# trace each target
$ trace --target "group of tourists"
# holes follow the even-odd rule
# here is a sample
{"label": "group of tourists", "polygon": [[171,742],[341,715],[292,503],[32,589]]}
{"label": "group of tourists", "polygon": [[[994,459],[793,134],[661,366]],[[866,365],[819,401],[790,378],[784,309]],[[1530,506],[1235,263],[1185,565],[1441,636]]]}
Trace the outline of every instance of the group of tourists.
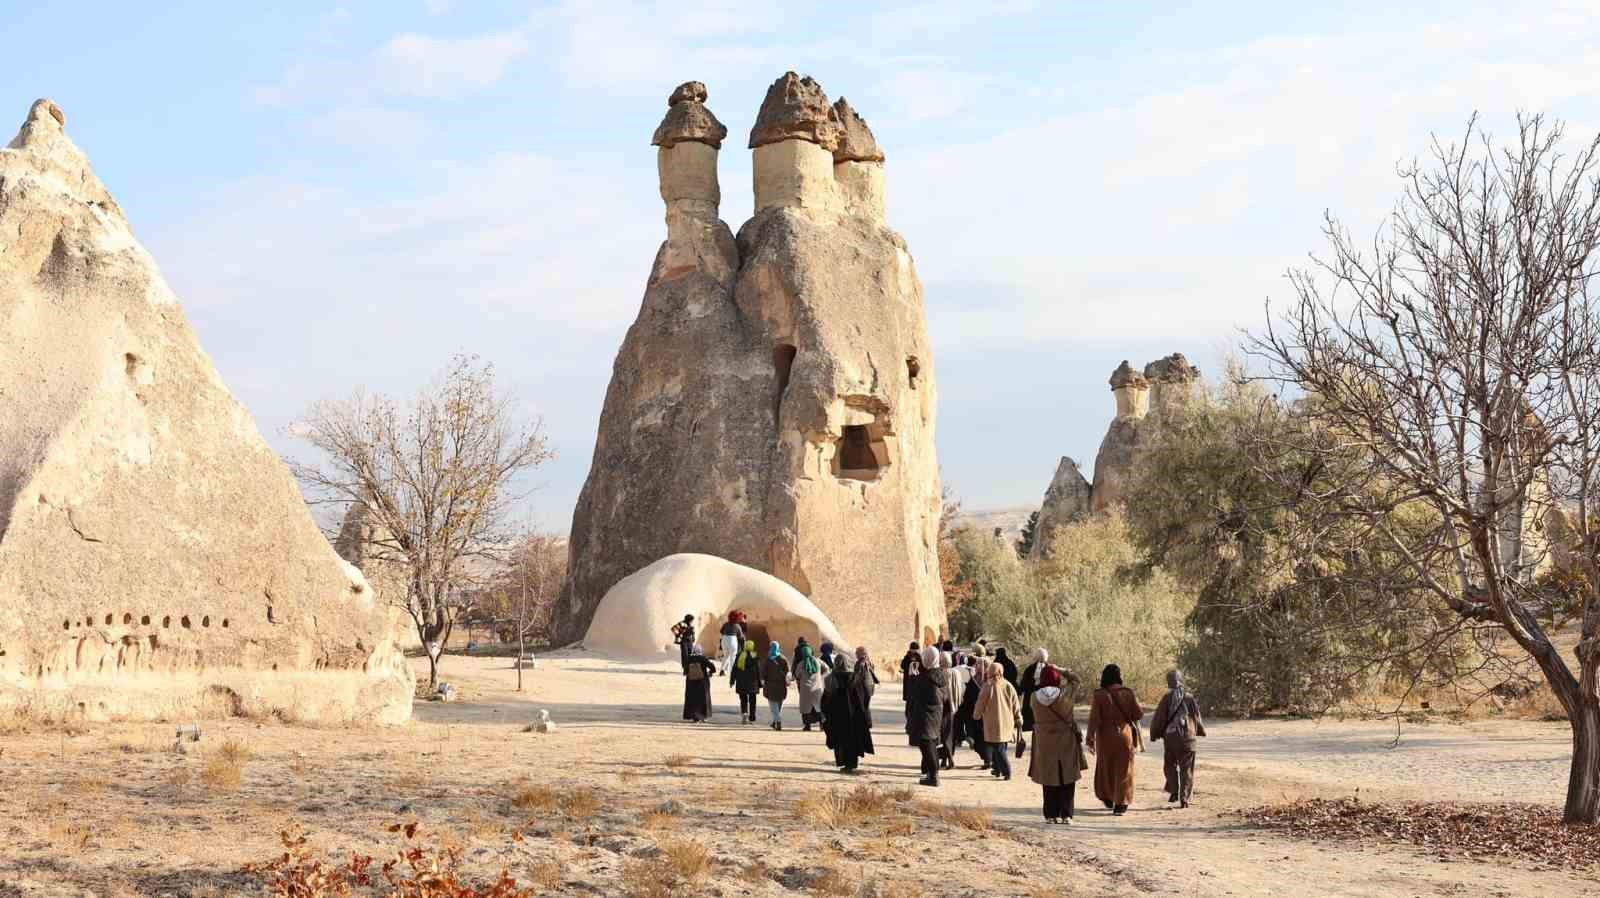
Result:
{"label": "group of tourists", "polygon": [[[1028,777],[1042,789],[1042,810],[1046,823],[1067,824],[1074,818],[1076,786],[1094,758],[1094,795],[1113,815],[1122,816],[1133,802],[1136,753],[1144,751],[1143,708],[1114,663],[1106,666],[1091,697],[1086,730],[1077,723],[1074,694],[1080,683],[1075,675],[1049,663],[1048,650],[1038,647],[1027,667],[1020,671],[1003,646],[992,649],[982,640],[966,651],[949,642],[922,647],[914,641],[900,662],[907,739],[921,753],[921,785],[939,787],[941,771],[955,770],[957,749],[966,743],[977,756],[978,768],[1003,781],[1012,779],[1012,758],[1028,757]],[[743,615],[733,611],[721,629],[723,673],[739,697],[741,723],[756,722],[758,693],[768,702],[770,729],[782,730],[782,707],[794,685],[805,732],[820,726],[841,772],[856,772],[863,756],[873,754],[871,702],[879,679],[866,649],[856,648],[853,660],[825,641],[816,652],[800,637],[790,659],[774,639],[763,654],[747,631]],[[1168,690],[1154,709],[1148,739],[1164,743],[1165,788],[1170,802],[1187,809],[1192,798],[1197,739],[1206,735],[1199,704],[1176,670],[1167,673]],[[719,667],[693,639],[693,617],[672,628],[681,649],[685,678],[684,719],[700,724],[711,716],[711,686]]]}

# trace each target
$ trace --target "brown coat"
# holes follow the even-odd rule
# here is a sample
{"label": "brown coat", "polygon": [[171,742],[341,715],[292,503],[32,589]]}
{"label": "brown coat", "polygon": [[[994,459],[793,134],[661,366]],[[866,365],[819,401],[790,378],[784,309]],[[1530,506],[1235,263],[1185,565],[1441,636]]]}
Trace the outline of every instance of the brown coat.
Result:
{"label": "brown coat", "polygon": [[1142,736],[1140,726],[1143,710],[1131,689],[1121,685],[1113,685],[1108,689],[1096,689],[1091,702],[1087,745],[1096,751],[1095,780],[1095,794],[1101,801],[1123,806],[1132,805],[1135,776],[1134,772],[1135,750]]}
{"label": "brown coat", "polygon": [[984,741],[992,743],[1009,743],[1015,740],[1021,724],[1020,700],[1014,687],[1008,681],[998,676],[993,675],[985,681],[973,713],[974,719],[983,721]]}
{"label": "brown coat", "polygon": [[1075,709],[1069,697],[1064,694],[1048,705],[1042,704],[1036,691],[1030,700],[1034,724],[1032,749],[1030,757],[1029,776],[1036,783],[1046,786],[1060,786],[1077,782],[1081,777],[1080,765],[1083,749],[1083,736],[1074,718]]}

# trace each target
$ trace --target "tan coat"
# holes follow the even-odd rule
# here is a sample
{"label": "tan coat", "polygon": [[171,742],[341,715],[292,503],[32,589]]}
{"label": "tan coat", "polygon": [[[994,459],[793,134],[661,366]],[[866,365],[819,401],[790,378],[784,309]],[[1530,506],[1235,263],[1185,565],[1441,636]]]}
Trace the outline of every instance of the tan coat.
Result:
{"label": "tan coat", "polygon": [[1082,777],[1080,760],[1083,755],[1083,737],[1074,717],[1075,710],[1070,698],[1064,694],[1048,705],[1041,702],[1036,691],[1030,699],[1034,724],[1032,752],[1030,757],[1029,776],[1034,782],[1046,786],[1060,786],[1077,782]]}
{"label": "tan coat", "polygon": [[1021,726],[1020,700],[1015,687],[998,675],[992,674],[984,684],[973,713],[974,719],[982,721],[985,741],[992,743],[1009,743],[1015,740]]}

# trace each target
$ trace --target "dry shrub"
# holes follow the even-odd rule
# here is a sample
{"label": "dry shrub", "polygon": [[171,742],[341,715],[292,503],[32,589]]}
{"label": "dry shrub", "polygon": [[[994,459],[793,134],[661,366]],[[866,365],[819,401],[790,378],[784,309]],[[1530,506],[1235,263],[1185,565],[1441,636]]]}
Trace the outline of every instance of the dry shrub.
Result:
{"label": "dry shrub", "polygon": [[676,840],[663,843],[654,857],[630,860],[624,867],[622,878],[624,893],[631,898],[674,898],[679,895],[699,893],[694,888],[709,876],[714,862],[710,851],[704,844],[691,840]]}
{"label": "dry shrub", "polygon": [[546,860],[532,866],[529,871],[529,879],[537,889],[543,892],[555,891],[564,882],[564,868],[560,863],[554,860]]}
{"label": "dry shrub", "polygon": [[243,772],[248,752],[243,757],[236,752],[227,751],[225,742],[224,750],[220,750],[207,759],[200,773],[200,781],[213,791],[230,792],[237,790],[241,785]]}
{"label": "dry shrub", "polygon": [[251,751],[243,742],[231,737],[222,742],[217,749],[217,754],[233,763],[242,766],[254,756]]}
{"label": "dry shrub", "polygon": [[808,888],[808,894],[815,896],[830,896],[830,898],[850,898],[858,893],[855,882],[838,868],[824,867],[815,871]]}
{"label": "dry shrub", "polygon": [[752,861],[740,868],[738,876],[744,881],[751,884],[756,884],[773,880],[773,870],[765,861],[757,859]]}
{"label": "dry shrub", "polygon": [[956,827],[976,832],[989,832],[995,829],[992,811],[984,807],[966,808],[925,801],[918,804],[919,808],[928,815]]}
{"label": "dry shrub", "polygon": [[916,828],[914,819],[909,816],[903,816],[889,821],[884,828],[884,835],[891,837],[909,837],[915,833]]}
{"label": "dry shrub", "polygon": [[682,754],[673,754],[663,759],[662,763],[667,767],[673,769],[680,769],[688,767],[695,759],[693,756]]}
{"label": "dry shrub", "polygon": [[527,783],[522,781],[513,784],[513,789],[510,801],[513,808],[524,813],[535,814],[553,811],[559,803],[559,793],[548,785]]}
{"label": "dry shrub", "polygon": [[796,808],[798,816],[826,829],[844,829],[856,827],[871,821],[901,815],[904,811],[894,794],[866,785],[859,785],[848,791],[837,789],[809,794],[800,799]]}
{"label": "dry shrub", "polygon": [[526,814],[546,814],[558,810],[570,819],[578,821],[586,820],[594,815],[602,805],[601,799],[591,787],[572,787],[565,791],[546,784],[534,784],[524,779],[515,781],[511,785],[509,800],[512,810]]}
{"label": "dry shrub", "polygon": [[560,797],[560,809],[570,819],[580,821],[589,819],[600,809],[602,802],[593,789],[583,788],[566,793]]}
{"label": "dry shrub", "polygon": [[109,786],[109,782],[102,777],[95,775],[85,775],[77,778],[65,784],[66,791],[82,795],[96,795],[106,790]]}
{"label": "dry shrub", "polygon": [[647,831],[662,831],[675,829],[681,822],[680,818],[673,814],[663,810],[658,809],[647,812],[640,817],[640,828]]}
{"label": "dry shrub", "polygon": [[168,784],[175,788],[182,788],[188,785],[192,777],[190,770],[186,766],[180,765],[174,768],[169,774],[167,780]]}
{"label": "dry shrub", "polygon": [[667,842],[661,845],[662,856],[675,874],[686,882],[699,882],[709,874],[712,866],[712,853],[704,844],[694,840],[685,839]]}
{"label": "dry shrub", "polygon": [[458,845],[432,849],[410,844],[418,829],[417,823],[391,825],[389,831],[403,834],[403,843],[390,861],[377,866],[374,857],[354,854],[343,864],[335,863],[307,845],[305,835],[288,831],[279,834],[285,851],[267,862],[245,866],[243,871],[261,882],[267,894],[276,898],[398,898],[535,898],[540,892],[522,888],[503,870],[496,879],[478,883],[465,879],[460,871],[461,851]]}
{"label": "dry shrub", "polygon": [[88,823],[57,820],[50,824],[48,832],[50,841],[58,847],[78,851],[88,848],[94,833],[92,828]]}

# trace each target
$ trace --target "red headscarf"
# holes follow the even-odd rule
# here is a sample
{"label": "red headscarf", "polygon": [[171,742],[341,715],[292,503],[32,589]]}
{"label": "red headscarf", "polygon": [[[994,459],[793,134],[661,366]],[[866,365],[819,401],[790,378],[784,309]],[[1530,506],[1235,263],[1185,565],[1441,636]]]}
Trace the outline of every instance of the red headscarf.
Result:
{"label": "red headscarf", "polygon": [[1041,688],[1054,687],[1059,688],[1061,685],[1061,674],[1058,668],[1050,665],[1046,665],[1038,678],[1038,683]]}

